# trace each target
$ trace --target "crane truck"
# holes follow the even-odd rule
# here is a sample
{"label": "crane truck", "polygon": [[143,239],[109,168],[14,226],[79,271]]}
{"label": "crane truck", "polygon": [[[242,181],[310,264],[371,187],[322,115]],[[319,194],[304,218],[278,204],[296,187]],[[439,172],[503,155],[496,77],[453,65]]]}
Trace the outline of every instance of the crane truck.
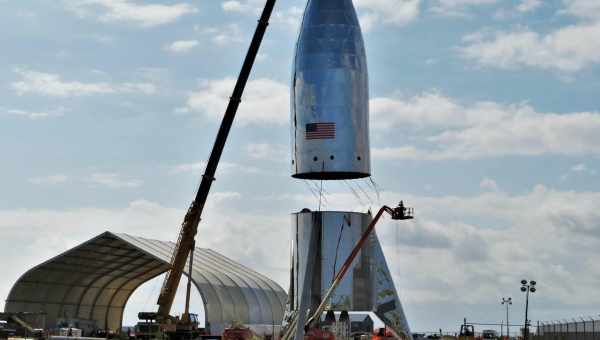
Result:
{"label": "crane truck", "polygon": [[[151,330],[143,337],[150,338],[166,338],[173,340],[197,338],[202,330],[198,327],[197,317],[189,312],[192,267],[193,263],[193,253],[195,246],[195,238],[204,207],[225,145],[244,91],[248,79],[271,16],[276,0],[267,0],[258,23],[232,94],[225,112],[195,198],[192,202],[184,218],[172,256],[170,263],[171,267],[165,276],[158,300],[158,312],[142,312],[137,315],[141,321],[137,327]],[[188,258],[189,256],[189,269],[184,314],[179,318],[169,315]]]}

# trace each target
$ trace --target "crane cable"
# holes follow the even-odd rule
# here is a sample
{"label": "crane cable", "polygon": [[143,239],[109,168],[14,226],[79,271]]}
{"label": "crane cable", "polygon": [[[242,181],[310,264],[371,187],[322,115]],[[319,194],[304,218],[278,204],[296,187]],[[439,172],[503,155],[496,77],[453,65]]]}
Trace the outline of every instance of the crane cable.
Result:
{"label": "crane cable", "polygon": [[351,228],[351,221],[345,214],[340,228],[340,229],[337,242],[334,261],[333,266],[332,278],[332,282],[331,283],[333,284],[336,275],[336,271],[338,256],[339,249],[343,232],[345,226],[347,222],[349,228],[350,226]]}
{"label": "crane cable", "polygon": [[367,181],[368,185],[372,188],[375,193],[377,197],[378,202],[380,205],[380,190],[379,186],[374,180],[372,176],[369,176],[369,181]]}
{"label": "crane cable", "polygon": [[352,186],[347,180],[344,180],[344,184],[348,187],[350,191],[354,196],[356,198],[360,205],[364,206],[366,205],[363,201],[359,194]]}

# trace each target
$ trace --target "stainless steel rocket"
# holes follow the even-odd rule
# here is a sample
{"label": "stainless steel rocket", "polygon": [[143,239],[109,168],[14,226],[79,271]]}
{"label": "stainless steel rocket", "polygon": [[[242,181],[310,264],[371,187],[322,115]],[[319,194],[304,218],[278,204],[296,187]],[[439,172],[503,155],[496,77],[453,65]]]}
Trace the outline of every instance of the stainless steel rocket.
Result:
{"label": "stainless steel rocket", "polygon": [[[304,291],[307,291],[309,310],[314,311],[321,301],[345,259],[349,256],[351,251],[372,220],[371,214],[367,213],[332,211],[313,212],[305,210],[292,215],[291,279],[288,310],[293,311],[299,309]],[[376,233],[372,233],[348,272],[331,297],[327,310],[341,311],[372,312],[387,326],[407,339],[411,339],[410,329],[380,243]]]}
{"label": "stainless steel rocket", "polygon": [[[308,0],[298,38],[292,74],[291,99],[292,176],[299,179],[322,180],[356,179],[370,176],[369,117],[369,100],[368,77],[365,49],[360,27],[352,0]],[[306,209],[292,215],[292,237],[290,285],[288,312],[300,311],[301,319],[308,308],[314,311],[330,286],[342,263],[346,259],[373,218],[370,214],[352,212],[328,211],[312,212]],[[367,243],[361,249],[360,254],[331,297],[328,307],[329,311],[372,311],[389,327],[407,339],[411,339],[410,330],[377,235],[371,234]],[[296,338],[301,340],[301,334],[296,332]],[[345,324],[341,319],[337,324]]]}
{"label": "stainless steel rocket", "polygon": [[358,19],[351,0],[309,0],[304,15],[296,47],[291,88],[292,177],[307,179],[352,179],[370,176],[369,121],[369,92],[365,48]]}

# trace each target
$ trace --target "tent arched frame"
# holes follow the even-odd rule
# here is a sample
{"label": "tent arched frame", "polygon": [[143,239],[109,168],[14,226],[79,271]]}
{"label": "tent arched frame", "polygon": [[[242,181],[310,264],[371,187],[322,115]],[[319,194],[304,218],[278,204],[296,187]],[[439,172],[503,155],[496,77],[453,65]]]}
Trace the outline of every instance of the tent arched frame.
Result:
{"label": "tent arched frame", "polygon": [[[91,321],[99,328],[116,331],[121,328],[124,308],[134,291],[144,283],[167,271],[174,246],[172,242],[159,241],[123,234],[105,232],[27,271],[13,286],[6,301],[5,312],[43,312],[45,316],[43,324],[34,325],[41,328],[54,328],[61,319]],[[210,249],[196,248],[194,255],[194,264],[191,275],[192,281],[202,298],[204,307],[206,324],[211,326],[212,333],[218,332],[235,321],[250,325],[279,325],[282,321],[287,294],[278,284],[264,276]]]}

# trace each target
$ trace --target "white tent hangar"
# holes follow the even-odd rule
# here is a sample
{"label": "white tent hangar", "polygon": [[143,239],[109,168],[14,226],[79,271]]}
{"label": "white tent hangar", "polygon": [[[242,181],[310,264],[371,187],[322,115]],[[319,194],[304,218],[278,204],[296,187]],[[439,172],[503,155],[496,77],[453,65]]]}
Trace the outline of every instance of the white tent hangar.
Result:
{"label": "white tent hangar", "polygon": [[[46,314],[42,322],[34,327],[55,328],[59,319],[93,320],[99,329],[116,330],[121,328],[124,308],[129,298],[138,286],[167,271],[175,243],[154,240],[123,234],[106,232],[29,270],[14,284],[6,301],[5,312],[11,313],[26,312]],[[206,325],[210,325],[211,333],[217,333],[235,321],[255,327],[281,325],[287,294],[278,284],[264,276],[210,249],[195,248],[192,281],[203,299]]]}

